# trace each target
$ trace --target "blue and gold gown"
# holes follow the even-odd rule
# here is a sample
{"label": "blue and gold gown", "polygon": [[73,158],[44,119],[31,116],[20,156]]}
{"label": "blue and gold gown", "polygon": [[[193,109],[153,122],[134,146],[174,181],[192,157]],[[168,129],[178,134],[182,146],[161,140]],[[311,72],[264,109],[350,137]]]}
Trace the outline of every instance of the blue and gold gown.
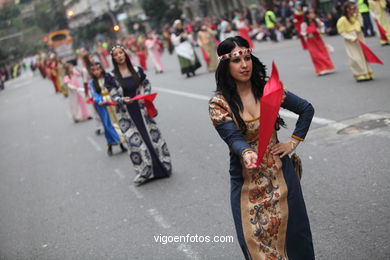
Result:
{"label": "blue and gold gown", "polygon": [[[295,172],[291,159],[287,156],[281,158],[270,153],[270,149],[274,144],[279,143],[276,130],[273,131],[270,141],[259,168],[255,169],[248,169],[243,166],[242,155],[246,150],[251,149],[257,152],[258,142],[258,130],[260,122],[259,118],[246,122],[247,130],[244,137],[234,120],[234,116],[227,102],[222,95],[217,94],[209,101],[209,115],[217,131],[221,137],[228,145],[230,149],[231,206],[238,239],[241,248],[246,259],[282,260],[286,259],[293,260],[310,260],[315,258],[309,222],[302,193],[300,182]],[[295,130],[292,137],[302,141],[305,137],[314,114],[314,110],[311,104],[290,92],[285,92],[285,97],[281,106],[299,115]]]}

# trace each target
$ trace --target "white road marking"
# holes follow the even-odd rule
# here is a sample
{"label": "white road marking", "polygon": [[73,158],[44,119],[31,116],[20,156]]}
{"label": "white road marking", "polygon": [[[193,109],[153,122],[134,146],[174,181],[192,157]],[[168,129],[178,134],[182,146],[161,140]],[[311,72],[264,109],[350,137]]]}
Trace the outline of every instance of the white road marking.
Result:
{"label": "white road marking", "polygon": [[87,138],[92,145],[92,147],[93,145],[95,149],[100,152],[101,150],[102,152],[102,149],[98,143],[89,136],[87,136]]}
{"label": "white road marking", "polygon": [[121,180],[125,179],[125,175],[118,169],[116,169],[114,170],[117,175],[118,175]]}
{"label": "white road marking", "polygon": [[10,87],[12,88],[9,89],[15,89],[26,86],[30,84],[30,82],[22,82],[17,84],[16,84]]}
{"label": "white road marking", "polygon": [[155,222],[163,228],[165,229],[169,229],[171,226],[163,217],[158,211],[157,209],[153,208],[152,208],[148,210],[149,215],[150,215],[154,218]]}
{"label": "white road marking", "polygon": [[173,90],[164,88],[156,87],[153,88],[161,92],[164,92],[176,95],[183,96],[195,99],[202,100],[206,100],[206,101],[210,100],[210,97],[193,93],[186,92]]}
{"label": "white road marking", "polygon": [[[176,95],[183,96],[195,99],[208,101],[211,97],[206,96],[187,92],[179,91],[163,88],[157,87],[153,87],[158,91]],[[317,117],[313,117],[313,122],[317,124],[323,125],[327,125],[333,123],[337,122],[336,121],[328,119]],[[281,110],[280,113],[282,116],[295,119],[299,116],[289,111],[283,110]]]}
{"label": "white road marking", "polygon": [[138,192],[137,188],[132,185],[129,186],[129,187],[131,191],[135,194],[138,199],[142,199],[144,198],[143,194],[139,191]]}

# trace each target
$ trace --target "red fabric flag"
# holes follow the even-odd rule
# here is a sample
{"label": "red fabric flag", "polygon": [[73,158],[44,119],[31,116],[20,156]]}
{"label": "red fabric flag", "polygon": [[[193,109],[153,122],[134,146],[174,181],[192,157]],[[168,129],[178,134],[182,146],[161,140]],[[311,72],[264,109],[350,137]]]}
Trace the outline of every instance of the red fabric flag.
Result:
{"label": "red fabric flag", "polygon": [[201,49],[204,59],[205,60],[207,65],[211,64],[210,63],[210,59],[207,54],[207,53],[203,47]]}
{"label": "red fabric flag", "polygon": [[115,106],[118,104],[116,102],[110,101],[104,101],[106,102],[102,102],[101,105],[104,105]]}
{"label": "red fabric flag", "polygon": [[375,20],[376,24],[377,24],[378,30],[379,31],[381,40],[386,41],[388,41],[386,34],[387,34],[386,30],[381,26],[377,20]]}
{"label": "red fabric flag", "polygon": [[383,64],[383,63],[363,42],[359,41],[359,43],[361,47],[365,57],[366,61],[370,63],[376,63],[384,65]]}
{"label": "red fabric flag", "polygon": [[138,95],[132,98],[134,100],[138,100],[143,99],[145,102],[145,106],[150,117],[153,118],[157,115],[157,111],[153,103],[154,100],[157,94],[158,93],[152,93],[154,94],[146,95]]}
{"label": "red fabric flag", "polygon": [[271,75],[269,79],[264,88],[263,95],[260,100],[260,105],[261,109],[260,114],[260,122],[258,142],[258,158],[256,164],[257,168],[260,164],[264,154],[268,146],[272,133],[274,129],[279,110],[282,102],[283,92],[283,85],[279,78],[278,69],[273,61]]}

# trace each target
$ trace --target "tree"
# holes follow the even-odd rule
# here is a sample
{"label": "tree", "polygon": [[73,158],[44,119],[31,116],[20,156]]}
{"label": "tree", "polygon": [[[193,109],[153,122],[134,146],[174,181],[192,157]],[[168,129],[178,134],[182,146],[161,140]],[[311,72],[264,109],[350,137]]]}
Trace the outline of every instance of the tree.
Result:
{"label": "tree", "polygon": [[141,5],[146,15],[150,18],[151,26],[154,28],[158,27],[163,19],[166,13],[169,9],[169,7],[165,1],[163,0],[143,0],[142,2],[141,0]]}
{"label": "tree", "polygon": [[35,19],[38,26],[45,32],[55,31],[60,29],[64,29],[68,28],[67,19],[65,15],[65,8],[62,0],[57,1],[47,0],[40,0],[35,7]]}

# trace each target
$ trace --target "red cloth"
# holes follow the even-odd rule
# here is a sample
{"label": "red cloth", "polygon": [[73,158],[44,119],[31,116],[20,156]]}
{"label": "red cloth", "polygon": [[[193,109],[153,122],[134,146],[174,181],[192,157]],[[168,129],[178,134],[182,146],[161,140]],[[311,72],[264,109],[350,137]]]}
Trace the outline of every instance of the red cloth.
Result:
{"label": "red cloth", "polygon": [[377,24],[378,30],[379,31],[381,40],[385,41],[389,41],[389,40],[386,35],[387,33],[385,29],[381,26],[377,20],[375,20],[376,24]]}
{"label": "red cloth", "polygon": [[257,168],[260,164],[264,154],[269,144],[270,139],[273,131],[274,131],[276,121],[280,107],[282,102],[283,92],[283,85],[279,78],[278,69],[273,61],[271,75],[267,83],[264,88],[263,95],[260,100],[260,105],[261,109],[260,114],[260,122],[258,142],[258,158],[256,164]]}
{"label": "red cloth", "polygon": [[240,29],[238,31],[240,36],[247,40],[250,46],[250,48],[253,48],[253,43],[249,35],[249,30],[245,28]]}
{"label": "red cloth", "polygon": [[132,98],[134,100],[138,100],[143,99],[145,102],[145,106],[147,110],[148,114],[151,118],[153,118],[157,115],[157,111],[153,103],[154,100],[157,95],[157,93],[153,93],[149,95],[138,95]]}
{"label": "red cloth", "polygon": [[366,61],[370,63],[375,63],[384,65],[383,64],[383,63],[363,42],[359,41],[359,43],[361,47],[365,57]]}
{"label": "red cloth", "polygon": [[205,60],[207,65],[209,65],[210,61],[210,60],[204,48],[202,47],[201,49],[204,59]]}
{"label": "red cloth", "polygon": [[101,105],[104,105],[115,106],[118,104],[116,102],[110,101],[104,101],[106,102],[102,102]]}
{"label": "red cloth", "polygon": [[329,54],[325,45],[321,37],[318,32],[314,23],[311,23],[307,30],[308,33],[312,33],[314,37],[311,37],[306,40],[306,45],[311,57],[313,64],[315,68],[315,72],[318,74],[322,72],[323,71],[329,70],[333,70],[334,68],[333,64],[330,58]]}
{"label": "red cloth", "polygon": [[92,97],[90,97],[89,99],[88,97],[87,103],[89,104],[93,104],[94,102]]}

